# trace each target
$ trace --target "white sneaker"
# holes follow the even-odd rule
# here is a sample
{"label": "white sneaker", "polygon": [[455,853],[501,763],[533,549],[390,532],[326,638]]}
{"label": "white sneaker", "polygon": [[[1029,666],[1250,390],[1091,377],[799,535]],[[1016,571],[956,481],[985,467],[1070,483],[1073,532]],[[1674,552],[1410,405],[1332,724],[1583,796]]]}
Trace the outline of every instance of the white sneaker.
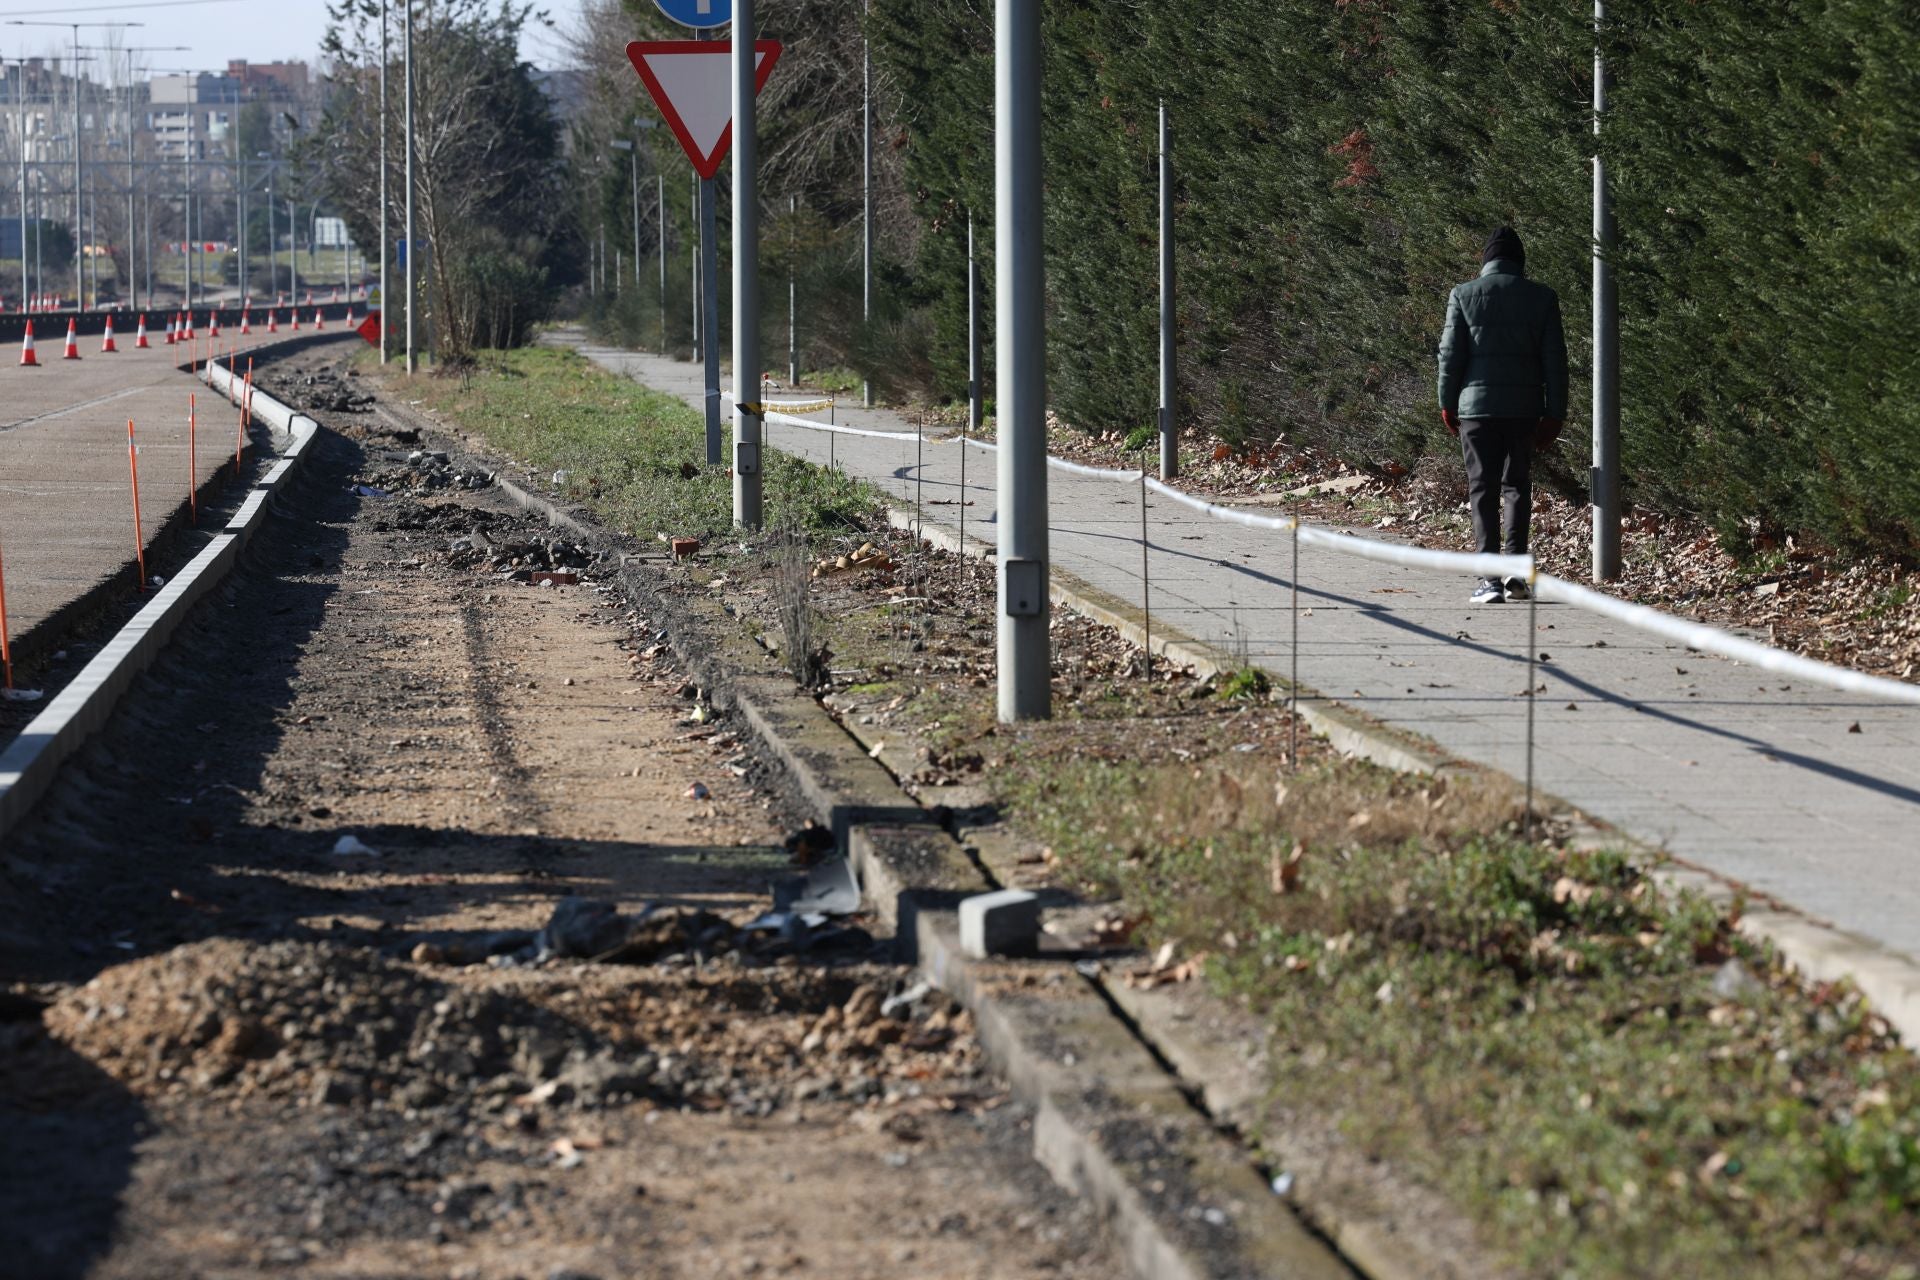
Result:
{"label": "white sneaker", "polygon": [[1481,580],[1469,598],[1473,604],[1491,604],[1504,602],[1506,597],[1501,583],[1495,579],[1487,578]]}

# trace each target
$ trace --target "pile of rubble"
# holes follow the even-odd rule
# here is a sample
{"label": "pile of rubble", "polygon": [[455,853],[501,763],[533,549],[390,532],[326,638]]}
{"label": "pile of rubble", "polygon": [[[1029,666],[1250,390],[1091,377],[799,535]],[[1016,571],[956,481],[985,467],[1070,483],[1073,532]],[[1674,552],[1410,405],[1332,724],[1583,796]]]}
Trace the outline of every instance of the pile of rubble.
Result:
{"label": "pile of rubble", "polygon": [[383,467],[368,474],[364,482],[381,491],[377,496],[447,489],[476,490],[487,488],[495,481],[493,473],[477,468],[455,468],[447,452],[416,449],[407,455],[402,465]]}
{"label": "pile of rubble", "polygon": [[497,968],[537,966],[565,958],[615,964],[695,965],[711,961],[763,966],[788,956],[867,958],[879,945],[869,932],[857,926],[837,923],[824,913],[770,911],[738,925],[707,909],[648,906],[633,914],[623,914],[610,902],[571,897],[562,900],[542,930],[501,930],[473,942],[427,940],[416,945],[411,956],[418,963],[460,966],[485,963]]}
{"label": "pile of rubble", "polygon": [[293,379],[275,379],[276,395],[280,388],[296,388],[298,401],[305,409],[349,413],[369,413],[377,400],[374,395],[349,384],[348,380],[358,376],[350,372],[344,377],[327,368]]}
{"label": "pile of rubble", "polygon": [[520,1000],[448,986],[362,949],[291,941],[259,945],[219,938],[115,967],[54,1004],[45,1014],[47,1031],[135,1091],[149,1095],[225,1088],[245,1096],[339,1104],[379,1101],[420,1109],[475,1090],[507,1098],[539,1090],[544,1099],[594,1105],[643,1095],[676,1082],[661,1078],[660,1059],[647,1053],[623,1053],[555,1015]]}

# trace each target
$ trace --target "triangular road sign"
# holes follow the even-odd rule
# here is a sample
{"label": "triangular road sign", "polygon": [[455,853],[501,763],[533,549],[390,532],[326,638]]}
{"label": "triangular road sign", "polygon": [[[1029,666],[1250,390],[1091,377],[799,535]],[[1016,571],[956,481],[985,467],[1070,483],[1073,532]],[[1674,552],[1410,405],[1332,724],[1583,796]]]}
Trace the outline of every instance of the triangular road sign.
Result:
{"label": "triangular road sign", "polygon": [[[637,41],[627,45],[627,55],[701,178],[715,178],[730,146],[732,122],[730,41]],[[783,47],[775,40],[756,41],[756,93],[763,88]]]}

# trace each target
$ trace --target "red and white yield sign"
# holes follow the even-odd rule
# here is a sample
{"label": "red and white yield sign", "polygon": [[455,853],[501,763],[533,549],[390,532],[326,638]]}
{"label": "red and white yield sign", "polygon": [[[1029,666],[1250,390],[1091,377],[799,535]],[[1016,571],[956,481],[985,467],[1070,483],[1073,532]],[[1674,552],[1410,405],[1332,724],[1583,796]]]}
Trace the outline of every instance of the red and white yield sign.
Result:
{"label": "red and white yield sign", "polygon": [[[714,179],[730,146],[732,125],[730,41],[637,41],[627,44],[627,53],[669,127],[676,135],[701,178]],[[764,86],[783,48],[777,40],[756,41],[756,94]]]}

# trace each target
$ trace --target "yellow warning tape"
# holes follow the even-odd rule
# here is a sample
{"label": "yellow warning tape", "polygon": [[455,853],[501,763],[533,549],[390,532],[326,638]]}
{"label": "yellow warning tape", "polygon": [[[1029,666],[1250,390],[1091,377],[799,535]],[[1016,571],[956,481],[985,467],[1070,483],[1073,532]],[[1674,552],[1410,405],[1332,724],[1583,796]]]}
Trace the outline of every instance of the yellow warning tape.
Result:
{"label": "yellow warning tape", "polygon": [[835,402],[829,398],[810,401],[784,402],[770,401],[758,407],[759,411],[772,410],[792,414],[819,412],[833,407]]}

